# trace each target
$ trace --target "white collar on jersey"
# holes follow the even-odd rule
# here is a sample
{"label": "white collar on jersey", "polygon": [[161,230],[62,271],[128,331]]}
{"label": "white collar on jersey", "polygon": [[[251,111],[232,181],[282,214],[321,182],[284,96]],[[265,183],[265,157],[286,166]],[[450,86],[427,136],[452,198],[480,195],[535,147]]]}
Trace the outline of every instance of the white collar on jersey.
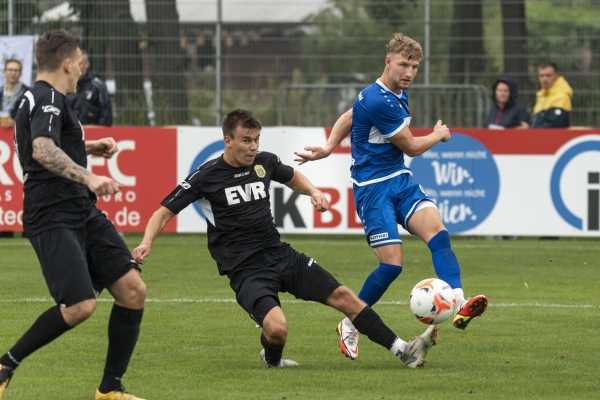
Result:
{"label": "white collar on jersey", "polygon": [[379,80],[381,79],[377,79],[376,82],[378,84],[387,91],[394,95],[395,96],[399,98],[401,98],[403,92],[401,89],[400,95],[398,95],[393,92],[383,84],[384,83]]}

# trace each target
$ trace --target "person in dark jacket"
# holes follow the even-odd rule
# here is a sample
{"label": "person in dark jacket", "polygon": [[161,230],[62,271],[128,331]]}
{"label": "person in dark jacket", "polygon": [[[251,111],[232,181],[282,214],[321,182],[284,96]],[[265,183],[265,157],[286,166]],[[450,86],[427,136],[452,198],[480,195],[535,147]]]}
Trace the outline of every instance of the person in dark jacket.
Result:
{"label": "person in dark jacket", "polygon": [[491,128],[511,128],[524,129],[529,127],[528,120],[528,114],[525,108],[516,102],[518,91],[516,83],[508,78],[501,78],[496,81],[493,87],[495,106],[489,111],[486,123],[486,127]]}
{"label": "person in dark jacket", "polygon": [[69,104],[75,113],[82,125],[93,125],[112,126],[112,112],[109,94],[106,86],[99,76],[90,69],[90,63],[87,52],[82,49],[82,54],[81,69],[82,75],[78,82],[76,93],[68,96],[67,99]]}

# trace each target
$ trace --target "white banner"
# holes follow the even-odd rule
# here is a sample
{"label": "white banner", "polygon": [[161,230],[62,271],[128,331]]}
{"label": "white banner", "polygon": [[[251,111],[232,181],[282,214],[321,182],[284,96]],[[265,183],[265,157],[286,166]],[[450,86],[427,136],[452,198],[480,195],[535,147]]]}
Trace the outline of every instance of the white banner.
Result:
{"label": "white banner", "polygon": [[[446,143],[440,143],[423,155],[407,161],[417,182],[435,199],[446,227],[452,234],[475,235],[589,236],[600,236],[598,228],[600,177],[600,134],[571,133],[553,141],[561,143],[555,150],[550,149],[531,154],[516,154],[509,154],[503,149],[489,150],[479,139],[465,134],[453,133],[452,139]],[[308,197],[296,195],[288,188],[273,181],[271,188],[271,205],[275,222],[281,233],[364,233],[356,214],[349,177],[350,160],[349,148],[342,149],[325,159],[298,166],[294,159],[294,151],[302,151],[306,145],[324,145],[327,137],[325,128],[293,128],[277,127],[263,129],[260,140],[260,150],[276,153],[283,162],[301,171],[319,188],[329,196],[331,203],[330,211],[322,214],[315,212]],[[182,127],[178,129],[178,182],[182,180],[204,162],[221,154],[224,148],[221,128]],[[206,223],[198,206],[194,204],[178,215],[177,232],[206,232]],[[496,148],[503,142],[496,137],[485,141]],[[408,234],[400,227],[401,234]]]}
{"label": "white banner", "polygon": [[[25,35],[16,35],[12,36],[0,36],[0,46],[1,66],[3,71],[5,61],[12,58],[20,61],[23,67],[22,69],[21,82],[30,87],[32,83],[32,71],[34,52],[34,40],[33,36]],[[4,86],[5,80],[4,75],[0,75],[0,86]]]}

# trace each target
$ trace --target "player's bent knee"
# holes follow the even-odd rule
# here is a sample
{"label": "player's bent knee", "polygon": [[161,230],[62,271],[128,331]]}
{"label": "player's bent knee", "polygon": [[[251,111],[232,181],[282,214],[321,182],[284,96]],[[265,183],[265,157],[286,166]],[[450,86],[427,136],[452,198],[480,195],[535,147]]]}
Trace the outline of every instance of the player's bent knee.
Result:
{"label": "player's bent knee", "polygon": [[352,290],[345,286],[340,286],[332,292],[328,298],[327,303],[331,306],[341,311],[347,311],[354,308],[359,307],[363,308],[366,304],[360,300]]}
{"label": "player's bent knee", "polygon": [[83,322],[89,318],[94,312],[96,307],[96,299],[87,299],[89,300],[84,300],[71,306],[65,308],[61,308],[61,312],[66,323],[72,327],[77,325]]}
{"label": "player's bent knee", "polygon": [[284,318],[280,318],[276,312],[271,315],[268,314],[263,321],[263,331],[265,336],[269,342],[276,343],[285,343],[287,337],[288,329],[287,322]]}
{"label": "player's bent knee", "polygon": [[281,342],[281,341],[285,342],[286,338],[287,338],[288,328],[286,323],[274,322],[276,323],[268,324],[265,319],[265,323],[263,329],[266,338],[271,342]]}
{"label": "player's bent knee", "polygon": [[147,287],[136,269],[132,269],[125,275],[108,288],[115,299],[117,305],[127,308],[134,309],[139,309],[143,308],[147,294]]}
{"label": "player's bent knee", "polygon": [[136,300],[141,302],[145,302],[147,295],[147,287],[145,283],[140,279],[134,290],[135,291],[135,295],[133,296],[137,299]]}

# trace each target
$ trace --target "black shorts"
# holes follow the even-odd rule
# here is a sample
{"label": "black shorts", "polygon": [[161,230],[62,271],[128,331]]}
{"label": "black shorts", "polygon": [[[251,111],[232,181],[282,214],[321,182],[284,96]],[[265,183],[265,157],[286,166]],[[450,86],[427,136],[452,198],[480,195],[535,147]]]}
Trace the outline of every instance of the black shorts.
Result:
{"label": "black shorts", "polygon": [[314,301],[324,304],[328,296],[341,285],[330,273],[321,267],[311,258],[295,250],[287,244],[282,246],[271,248],[261,251],[247,259],[234,270],[229,272],[230,285],[236,294],[236,300],[245,311],[252,315],[254,304],[259,298],[266,296],[273,296],[279,304],[278,292],[288,292],[297,298],[308,301]]}
{"label": "black shorts", "polygon": [[55,228],[41,232],[29,238],[41,264],[42,271],[51,295],[58,304],[65,307],[71,306],[81,301],[95,298],[105,287],[121,278],[133,268],[139,268],[133,259],[128,248],[114,226],[104,215],[100,213],[86,221],[83,227],[74,229],[62,227]]}

